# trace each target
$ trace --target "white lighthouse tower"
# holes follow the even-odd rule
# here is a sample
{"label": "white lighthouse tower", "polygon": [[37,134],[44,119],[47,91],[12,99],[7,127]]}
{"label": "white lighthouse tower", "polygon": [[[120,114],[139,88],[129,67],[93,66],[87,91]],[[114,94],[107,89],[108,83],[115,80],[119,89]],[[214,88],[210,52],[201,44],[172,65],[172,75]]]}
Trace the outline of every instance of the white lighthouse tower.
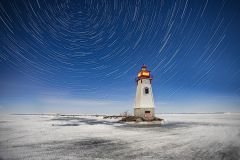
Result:
{"label": "white lighthouse tower", "polygon": [[138,72],[138,76],[136,80],[137,84],[136,96],[135,101],[134,112],[134,116],[143,118],[146,120],[153,120],[155,116],[154,113],[154,102],[152,90],[152,78],[149,71],[146,68],[148,67],[145,65],[143,65],[141,69],[142,70]]}

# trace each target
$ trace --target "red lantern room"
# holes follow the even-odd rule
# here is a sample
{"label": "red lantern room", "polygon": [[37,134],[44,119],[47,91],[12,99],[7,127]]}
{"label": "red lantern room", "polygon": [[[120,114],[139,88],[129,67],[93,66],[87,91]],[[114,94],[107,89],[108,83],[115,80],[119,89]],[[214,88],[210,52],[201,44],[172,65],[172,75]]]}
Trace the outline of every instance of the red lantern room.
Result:
{"label": "red lantern room", "polygon": [[136,81],[144,79],[150,79],[151,81],[152,78],[150,74],[150,71],[147,70],[147,67],[144,63],[141,69],[142,70],[138,72],[138,76],[136,80]]}

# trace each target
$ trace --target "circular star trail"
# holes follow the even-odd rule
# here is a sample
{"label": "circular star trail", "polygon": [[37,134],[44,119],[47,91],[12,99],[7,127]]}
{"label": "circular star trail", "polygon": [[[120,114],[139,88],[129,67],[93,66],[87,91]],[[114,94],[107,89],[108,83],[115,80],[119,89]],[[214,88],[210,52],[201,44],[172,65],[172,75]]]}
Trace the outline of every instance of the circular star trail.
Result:
{"label": "circular star trail", "polygon": [[[115,95],[124,94],[129,89],[134,87],[134,79],[142,64],[146,64],[153,74],[156,94],[162,92],[167,96],[171,96],[184,90],[202,90],[240,93],[240,58],[238,53],[239,45],[239,3],[235,1],[189,1],[139,0],[135,1],[123,0],[84,0],[66,1],[56,0],[52,1],[36,0],[1,0],[0,5],[0,27],[1,35],[0,39],[1,51],[0,55],[1,77],[6,77],[10,74],[16,74],[20,77],[25,77],[24,82],[56,89],[65,90],[82,95],[93,93],[100,94],[104,89],[106,95],[111,94]],[[7,83],[8,79],[2,78],[2,87]],[[17,82],[17,79],[11,81]]]}

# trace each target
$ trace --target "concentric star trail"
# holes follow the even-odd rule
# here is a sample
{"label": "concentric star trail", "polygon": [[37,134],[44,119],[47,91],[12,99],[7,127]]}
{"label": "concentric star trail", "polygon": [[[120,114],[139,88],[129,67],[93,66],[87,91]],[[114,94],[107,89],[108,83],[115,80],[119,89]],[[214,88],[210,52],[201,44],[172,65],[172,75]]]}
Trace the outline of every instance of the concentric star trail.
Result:
{"label": "concentric star trail", "polygon": [[[45,0],[0,0],[0,6],[0,47],[0,78],[1,96],[6,97],[16,92],[20,95],[42,94],[40,89],[63,91],[69,92],[74,96],[99,98],[104,97],[126,97],[134,95],[134,79],[142,64],[147,64],[154,77],[154,94],[158,97],[170,98],[174,95],[199,92],[240,95],[240,58],[239,51],[240,3],[234,0],[226,1],[201,0],[197,1],[191,0],[178,0],[174,1],[154,0],[60,0],[49,1]],[[23,85],[29,83],[30,91],[26,93]],[[17,84],[17,87],[10,84]]]}

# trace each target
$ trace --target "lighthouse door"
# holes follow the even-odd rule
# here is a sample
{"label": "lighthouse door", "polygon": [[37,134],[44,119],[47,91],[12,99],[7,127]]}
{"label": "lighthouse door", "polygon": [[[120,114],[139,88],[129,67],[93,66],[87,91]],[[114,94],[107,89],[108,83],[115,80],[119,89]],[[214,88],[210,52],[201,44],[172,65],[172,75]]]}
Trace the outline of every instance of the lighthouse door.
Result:
{"label": "lighthouse door", "polygon": [[148,121],[149,120],[152,118],[152,115],[150,111],[145,111],[145,117]]}

